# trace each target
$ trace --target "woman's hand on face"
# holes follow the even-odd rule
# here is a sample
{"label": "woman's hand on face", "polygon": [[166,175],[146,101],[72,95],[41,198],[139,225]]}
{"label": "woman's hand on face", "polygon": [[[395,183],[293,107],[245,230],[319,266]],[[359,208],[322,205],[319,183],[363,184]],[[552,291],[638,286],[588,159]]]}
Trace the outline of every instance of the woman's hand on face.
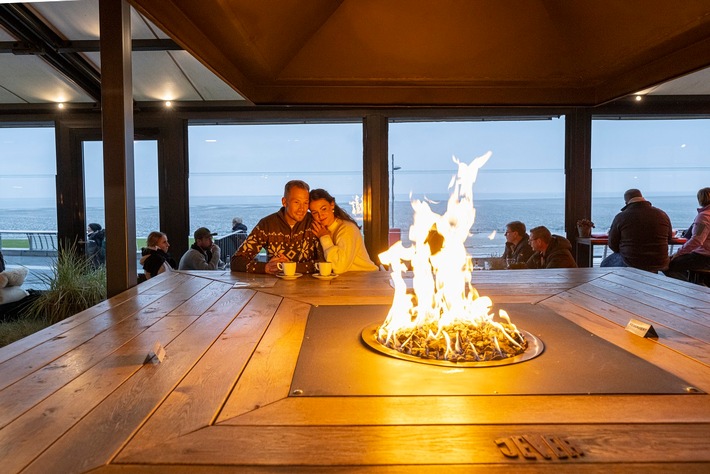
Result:
{"label": "woman's hand on face", "polygon": [[314,232],[319,238],[326,235],[329,235],[330,233],[327,227],[316,221],[313,221],[312,226],[312,228]]}

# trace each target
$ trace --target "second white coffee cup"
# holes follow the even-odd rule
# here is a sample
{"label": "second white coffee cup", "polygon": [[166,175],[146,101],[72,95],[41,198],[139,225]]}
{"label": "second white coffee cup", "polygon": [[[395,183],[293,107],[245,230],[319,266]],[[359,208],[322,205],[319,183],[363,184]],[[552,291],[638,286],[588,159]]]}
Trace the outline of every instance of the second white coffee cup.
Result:
{"label": "second white coffee cup", "polygon": [[318,269],[321,276],[330,276],[332,272],[332,263],[330,262],[317,262],[316,264],[316,268]]}
{"label": "second white coffee cup", "polygon": [[282,262],[278,263],[278,269],[283,272],[283,274],[287,276],[291,276],[295,275],[296,271],[296,266],[297,266],[296,262]]}

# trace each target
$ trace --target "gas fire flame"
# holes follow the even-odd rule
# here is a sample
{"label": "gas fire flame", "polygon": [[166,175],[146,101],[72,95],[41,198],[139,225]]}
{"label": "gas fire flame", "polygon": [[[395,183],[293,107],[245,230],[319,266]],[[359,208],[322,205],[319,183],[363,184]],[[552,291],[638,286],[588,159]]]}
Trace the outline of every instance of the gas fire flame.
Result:
{"label": "gas fire flame", "polygon": [[[392,305],[384,322],[378,329],[375,335],[380,344],[403,353],[426,358],[462,362],[498,360],[517,355],[525,351],[528,343],[503,309],[499,313],[500,322],[493,320],[491,299],[485,296],[481,297],[471,283],[472,259],[466,252],[465,243],[475,219],[475,209],[473,205],[473,186],[479,170],[492,155],[490,151],[467,164],[453,158],[459,169],[449,185],[451,192],[445,213],[440,215],[433,211],[427,202],[413,200],[414,217],[409,232],[411,247],[404,247],[400,240],[378,256],[383,264],[390,265],[395,292]],[[407,262],[413,270],[413,295],[408,293],[403,276],[408,270]]]}

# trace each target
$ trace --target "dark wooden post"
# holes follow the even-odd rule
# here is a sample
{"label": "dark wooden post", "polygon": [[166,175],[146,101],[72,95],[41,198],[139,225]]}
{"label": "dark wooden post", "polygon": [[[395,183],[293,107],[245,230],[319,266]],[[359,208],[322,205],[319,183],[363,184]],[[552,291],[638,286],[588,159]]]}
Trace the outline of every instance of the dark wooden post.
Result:
{"label": "dark wooden post", "polygon": [[592,173],[591,166],[591,108],[576,108],[565,117],[565,228],[568,239],[573,243],[573,254],[577,255],[577,265],[581,267],[588,266],[590,246],[577,246],[577,234],[576,223],[578,219],[591,218]]}
{"label": "dark wooden post", "polygon": [[388,118],[382,115],[369,115],[364,118],[363,133],[363,154],[364,191],[363,202],[364,234],[365,244],[372,259],[379,264],[378,254],[388,248],[389,215],[388,158]]}
{"label": "dark wooden post", "polygon": [[134,166],[134,136],[131,56],[132,52],[130,7],[125,0],[100,0],[100,31],[102,106],[102,127],[104,162],[104,174],[107,245],[107,290],[109,298],[137,284]]}

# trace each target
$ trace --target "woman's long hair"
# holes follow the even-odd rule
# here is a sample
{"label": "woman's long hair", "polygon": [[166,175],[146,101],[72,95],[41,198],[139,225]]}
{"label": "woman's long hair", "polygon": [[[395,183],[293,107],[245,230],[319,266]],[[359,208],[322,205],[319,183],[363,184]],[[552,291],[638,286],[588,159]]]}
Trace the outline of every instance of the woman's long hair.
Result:
{"label": "woman's long hair", "polygon": [[153,247],[157,246],[159,239],[167,234],[157,231],[153,231],[148,235],[146,243],[147,247]]}
{"label": "woman's long hair", "polygon": [[321,188],[310,190],[309,196],[310,202],[322,199],[326,200],[329,204],[334,204],[334,213],[335,217],[343,220],[352,222],[354,224],[360,229],[360,225],[345,211],[335,202],[335,198],[332,196],[325,190]]}

